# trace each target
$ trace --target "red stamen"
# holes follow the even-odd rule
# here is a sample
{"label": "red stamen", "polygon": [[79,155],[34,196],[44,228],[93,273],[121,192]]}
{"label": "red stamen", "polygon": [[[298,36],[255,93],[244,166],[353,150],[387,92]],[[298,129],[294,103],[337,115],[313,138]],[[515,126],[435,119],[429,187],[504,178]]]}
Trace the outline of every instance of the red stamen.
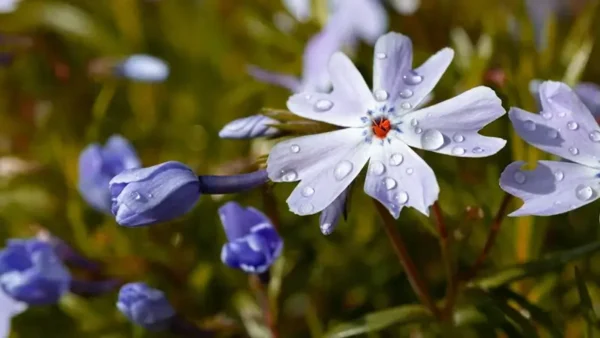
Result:
{"label": "red stamen", "polygon": [[378,118],[373,120],[372,126],[372,130],[374,134],[377,138],[384,139],[387,135],[388,133],[391,129],[391,123],[388,119],[384,118]]}

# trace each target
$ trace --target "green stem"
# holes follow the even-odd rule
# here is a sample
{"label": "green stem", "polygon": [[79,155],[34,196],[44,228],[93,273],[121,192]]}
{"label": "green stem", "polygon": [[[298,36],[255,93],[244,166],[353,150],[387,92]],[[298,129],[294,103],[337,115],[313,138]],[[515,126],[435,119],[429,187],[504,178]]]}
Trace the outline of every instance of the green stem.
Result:
{"label": "green stem", "polygon": [[437,201],[431,206],[436,220],[436,224],[439,235],[439,238],[442,258],[444,265],[447,278],[446,299],[446,303],[443,312],[443,316],[445,320],[451,318],[453,312],[454,304],[456,298],[457,282],[457,277],[454,272],[453,261],[450,248],[450,242],[448,234],[448,229],[445,223],[442,211]]}
{"label": "green stem", "polygon": [[96,140],[98,137],[100,123],[105,116],[109,106],[116,92],[117,87],[117,83],[114,81],[108,81],[103,84],[101,89],[92,107],[92,116],[93,118],[89,132],[89,140]]}
{"label": "green stem", "polygon": [[430,295],[426,285],[422,279],[415,265],[407,251],[401,236],[396,227],[395,221],[386,208],[376,200],[373,200],[377,210],[383,222],[384,229],[392,245],[398,259],[406,274],[410,284],[413,290],[423,305],[429,309],[437,318],[440,318],[440,312],[433,301]]}

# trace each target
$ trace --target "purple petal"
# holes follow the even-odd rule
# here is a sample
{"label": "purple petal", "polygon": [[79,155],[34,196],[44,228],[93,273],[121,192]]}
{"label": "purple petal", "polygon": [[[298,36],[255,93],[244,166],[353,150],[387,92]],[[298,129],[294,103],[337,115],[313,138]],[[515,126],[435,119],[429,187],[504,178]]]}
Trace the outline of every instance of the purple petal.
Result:
{"label": "purple petal", "polygon": [[253,208],[244,208],[236,202],[228,202],[219,208],[219,215],[226,234],[229,241],[233,241],[248,235],[253,227],[259,224],[266,223],[270,223],[270,220],[261,212]]}
{"label": "purple petal", "polygon": [[311,38],[306,45],[303,56],[302,87],[298,92],[302,91],[315,92],[328,92],[331,87],[331,80],[327,69],[330,58],[335,52],[340,51],[345,43],[345,27],[338,27],[336,22],[330,22],[324,30]]}
{"label": "purple petal", "polygon": [[[349,27],[349,33],[356,35],[356,39],[360,38],[370,44],[374,44],[380,36],[385,33],[388,26],[388,20],[387,13],[379,0],[344,0],[342,4],[340,0],[330,18],[330,22],[338,20],[348,21],[345,26]],[[338,27],[343,24],[337,24]]]}
{"label": "purple petal", "polygon": [[486,157],[494,154],[504,147],[506,140],[478,135],[479,130],[505,113],[500,100],[496,95],[494,91],[486,87],[477,87],[441,103],[404,115],[398,120],[402,122],[400,128],[403,132],[393,134],[409,145],[414,147],[450,155],[464,157]]}
{"label": "purple petal", "polygon": [[325,235],[330,235],[336,227],[339,220],[344,211],[346,201],[350,188],[347,188],[328,206],[322,211],[320,218],[320,226],[321,232]]}
{"label": "purple petal", "polygon": [[257,80],[261,82],[267,83],[279,86],[287,89],[292,92],[296,92],[300,90],[301,84],[299,80],[295,77],[288,75],[277,73],[271,72],[263,69],[256,66],[250,65],[247,70],[249,74]]}
{"label": "purple petal", "polygon": [[287,102],[288,109],[297,115],[310,119],[345,127],[358,127],[364,125],[360,118],[364,116],[366,112],[374,106],[375,102],[372,95],[361,74],[355,67],[350,59],[342,53],[338,52],[331,57],[329,64],[329,72],[333,85],[333,91],[329,94],[310,92],[299,93],[290,97]]}
{"label": "purple petal", "polygon": [[410,110],[419,105],[435,86],[453,59],[454,53],[451,48],[444,48],[432,56],[420,67],[412,71],[412,44],[410,39],[402,34],[394,33],[389,33],[379,38],[375,47],[373,88],[376,96],[378,92],[385,93],[386,100],[397,106],[398,110]]}
{"label": "purple petal", "polygon": [[279,124],[279,121],[263,115],[253,115],[248,117],[237,119],[228,123],[219,133],[219,138],[234,139],[248,139],[252,138],[273,136],[279,134],[279,130],[271,125]]}
{"label": "purple petal", "polygon": [[540,97],[543,110],[540,114],[533,114],[518,108],[512,108],[508,114],[517,133],[528,143],[542,150],[578,163],[594,167],[600,167],[600,163],[597,155],[600,151],[600,128],[591,114],[575,93],[562,83],[547,81],[540,86]]}
{"label": "purple petal", "polygon": [[281,182],[291,182],[301,180],[290,196],[287,201],[291,211],[300,215],[314,214],[326,208],[354,179],[368,160],[370,144],[363,139],[361,128],[349,128],[332,132],[295,138],[281,142],[272,149],[267,162],[267,170],[272,181]]}
{"label": "purple petal", "polygon": [[78,179],[78,189],[83,199],[91,206],[97,210],[102,211],[106,211],[110,210],[110,193],[108,189],[108,183],[111,179],[111,175],[103,171],[103,161],[102,148],[97,144],[91,144],[81,152],[79,159],[78,168],[79,172]]}
{"label": "purple petal", "polygon": [[10,337],[11,328],[10,330],[12,317],[13,317],[23,312],[27,309],[28,305],[26,303],[15,300],[8,295],[0,288],[0,337]]}
{"label": "purple petal", "polygon": [[365,183],[364,189],[367,194],[376,199],[389,209],[394,218],[398,218],[401,210],[405,205],[415,208],[425,215],[429,215],[429,207],[437,200],[439,193],[439,187],[433,170],[411,149],[401,141],[393,139],[392,143],[380,145],[374,145]]}
{"label": "purple petal", "polygon": [[311,0],[283,0],[283,4],[286,8],[290,14],[292,14],[298,21],[303,22],[307,21],[311,15]]}
{"label": "purple petal", "polygon": [[135,150],[128,140],[119,135],[112,135],[107,141],[103,149],[104,163],[105,166],[110,166],[112,172],[116,175],[124,170],[137,168],[141,167],[141,162],[139,159]]}
{"label": "purple petal", "polygon": [[592,202],[600,196],[597,188],[600,181],[600,170],[587,167],[576,163],[552,161],[539,161],[535,170],[529,171],[520,169],[526,162],[512,162],[503,172],[500,179],[500,185],[503,190],[523,200],[525,204],[518,210],[510,214],[510,216],[523,216],[528,215],[549,216],[564,213]]}
{"label": "purple petal", "polygon": [[594,117],[596,119],[600,118],[600,86],[593,83],[580,83],[574,87],[574,91],[590,111]]}

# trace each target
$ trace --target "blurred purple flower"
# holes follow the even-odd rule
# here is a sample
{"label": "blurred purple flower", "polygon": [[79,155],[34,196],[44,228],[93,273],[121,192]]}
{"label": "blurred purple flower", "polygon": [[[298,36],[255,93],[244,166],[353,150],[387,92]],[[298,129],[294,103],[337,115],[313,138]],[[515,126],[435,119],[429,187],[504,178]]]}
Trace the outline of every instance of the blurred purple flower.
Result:
{"label": "blurred purple flower", "polygon": [[169,66],[163,60],[153,56],[140,54],[133,55],[126,58],[116,65],[115,69],[116,75],[132,80],[142,82],[162,82],[166,80],[169,75]]}
{"label": "blurred purple flower", "polygon": [[500,185],[503,190],[522,199],[526,203],[509,216],[521,216],[530,215],[549,216],[567,212],[592,202],[599,197],[598,184],[600,180],[600,162],[597,155],[600,151],[600,128],[590,111],[573,90],[563,83],[551,81],[546,81],[540,85],[539,90],[542,111],[538,114],[533,114],[518,108],[511,108],[509,116],[516,131],[525,141],[535,147],[565,159],[569,161],[538,161],[537,167],[530,171],[520,170],[524,163],[520,161],[512,163],[505,168],[500,179]]}
{"label": "blurred purple flower", "polygon": [[225,139],[249,139],[253,138],[274,136],[280,133],[277,128],[271,126],[279,123],[278,121],[266,116],[258,114],[234,120],[223,127],[219,133],[219,137]]}
{"label": "blurred purple flower", "polygon": [[28,308],[27,304],[19,301],[15,300],[8,295],[0,288],[0,338],[6,338],[10,336],[11,328],[11,322],[12,318],[19,314],[23,312]]}
{"label": "blurred purple flower", "polygon": [[166,330],[169,326],[176,314],[173,308],[162,291],[152,288],[144,283],[137,282],[135,283],[129,283],[123,286],[119,291],[118,300],[116,305],[120,312],[132,322],[149,330],[158,331]]}
{"label": "blurred purple flower", "polygon": [[109,183],[112,178],[123,171],[129,169],[138,168],[142,165],[133,147],[126,139],[119,135],[114,135],[109,138],[104,147],[96,143],[90,145],[81,152],[79,159],[79,178],[78,187],[81,194],[84,199],[89,205],[98,210],[103,212],[110,213],[111,207],[111,198],[109,188]]}
{"label": "blurred purple flower", "polygon": [[112,212],[116,217],[116,222],[123,226],[134,227],[169,221],[185,214],[195,205],[200,196],[200,183],[196,174],[187,166],[179,162],[171,161],[150,167],[127,170],[114,177],[109,184],[112,197]]}
{"label": "blurred purple flower", "polygon": [[49,243],[34,239],[25,240],[17,239],[8,240],[7,246],[0,253],[0,286],[7,295],[16,300],[32,305],[43,305],[56,303],[64,293],[68,291],[71,280],[71,275],[57,256]]}
{"label": "blurred purple flower", "polygon": [[280,255],[283,247],[283,242],[277,233],[270,220],[261,212],[251,207],[244,208],[235,202],[229,202],[219,208],[219,215],[229,242],[223,245],[221,256],[221,260],[230,267],[240,269],[247,273],[259,274],[267,271],[268,269]]}
{"label": "blurred purple flower", "polygon": [[419,105],[435,86],[451,62],[454,52],[447,47],[441,50],[416,69],[412,70],[412,43],[408,37],[395,33],[389,33],[379,38],[375,47],[373,93],[367,86],[360,73],[344,53],[335,53],[328,65],[334,88],[331,93],[305,92],[291,96],[287,103],[288,109],[299,116],[336,125],[344,128],[332,132],[290,139],[279,143],[271,151],[266,165],[270,180],[277,182],[300,182],[287,200],[291,211],[300,215],[314,214],[324,210],[344,192],[370,159],[364,190],[367,194],[380,201],[397,219],[403,206],[412,206],[427,215],[431,204],[438,198],[439,188],[433,171],[409,146],[460,157],[486,157],[494,154],[504,147],[506,140],[478,135],[479,130],[505,113],[500,100],[492,90],[486,87],[477,87],[451,99],[423,109],[418,109]]}

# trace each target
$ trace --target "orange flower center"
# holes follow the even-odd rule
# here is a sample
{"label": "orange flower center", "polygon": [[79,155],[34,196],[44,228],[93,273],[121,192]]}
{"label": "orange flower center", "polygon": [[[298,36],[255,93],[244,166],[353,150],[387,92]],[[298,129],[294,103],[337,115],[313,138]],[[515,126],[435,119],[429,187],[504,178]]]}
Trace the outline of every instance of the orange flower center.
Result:
{"label": "orange flower center", "polygon": [[392,128],[391,123],[388,119],[383,117],[380,117],[373,120],[372,121],[372,129],[373,133],[376,137],[380,139],[384,139]]}

